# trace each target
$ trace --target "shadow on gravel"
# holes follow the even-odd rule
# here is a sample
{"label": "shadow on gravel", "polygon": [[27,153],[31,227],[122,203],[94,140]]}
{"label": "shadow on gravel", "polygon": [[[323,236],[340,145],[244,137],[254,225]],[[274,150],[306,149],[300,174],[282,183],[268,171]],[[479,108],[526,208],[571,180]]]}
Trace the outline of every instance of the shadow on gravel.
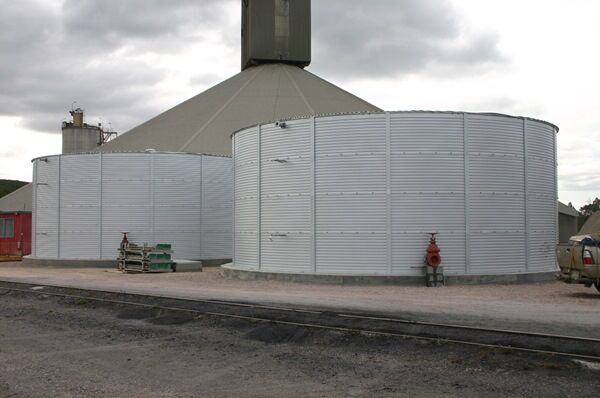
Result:
{"label": "shadow on gravel", "polygon": [[158,310],[150,308],[128,308],[117,313],[117,318],[122,319],[128,319],[139,320],[151,318],[157,316]]}
{"label": "shadow on gravel", "polygon": [[197,318],[194,314],[188,313],[163,312],[159,312],[159,314],[155,317],[148,319],[148,323],[149,322],[156,325],[178,325],[187,323],[192,321]]}
{"label": "shadow on gravel", "polygon": [[290,325],[281,325],[266,323],[252,329],[243,336],[251,340],[255,340],[267,343],[299,343],[304,341],[309,336],[309,332],[306,328]]}
{"label": "shadow on gravel", "polygon": [[582,299],[595,300],[600,300],[600,293],[598,292],[594,289],[594,291],[573,293],[569,295],[570,297]]}

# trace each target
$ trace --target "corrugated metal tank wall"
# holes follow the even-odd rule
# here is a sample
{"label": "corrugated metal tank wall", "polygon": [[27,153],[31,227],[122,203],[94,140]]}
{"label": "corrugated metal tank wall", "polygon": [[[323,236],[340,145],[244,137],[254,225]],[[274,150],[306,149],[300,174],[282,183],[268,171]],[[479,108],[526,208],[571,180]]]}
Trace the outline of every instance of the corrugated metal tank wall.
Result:
{"label": "corrugated metal tank wall", "polygon": [[437,231],[446,273],[454,275],[486,275],[554,271],[554,246],[556,239],[556,185],[555,126],[545,122],[501,115],[442,112],[399,112],[330,116],[287,121],[284,129],[273,123],[238,131],[233,137],[234,163],[234,267],[271,272],[349,275],[420,275],[429,232]]}
{"label": "corrugated metal tank wall", "polygon": [[144,153],[117,153],[50,156],[34,160],[34,204],[32,257],[43,259],[111,260],[116,258],[123,231],[128,231],[129,240],[139,244],[172,243],[176,259],[226,259],[232,257],[232,160],[228,157],[175,153]]}

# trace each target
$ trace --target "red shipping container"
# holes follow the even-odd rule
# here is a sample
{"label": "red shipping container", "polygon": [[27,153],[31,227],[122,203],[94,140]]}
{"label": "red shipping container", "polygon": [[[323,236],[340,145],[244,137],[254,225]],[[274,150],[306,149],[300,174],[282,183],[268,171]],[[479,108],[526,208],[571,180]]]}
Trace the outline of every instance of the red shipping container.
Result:
{"label": "red shipping container", "polygon": [[0,212],[0,257],[19,257],[31,254],[32,216],[31,212]]}

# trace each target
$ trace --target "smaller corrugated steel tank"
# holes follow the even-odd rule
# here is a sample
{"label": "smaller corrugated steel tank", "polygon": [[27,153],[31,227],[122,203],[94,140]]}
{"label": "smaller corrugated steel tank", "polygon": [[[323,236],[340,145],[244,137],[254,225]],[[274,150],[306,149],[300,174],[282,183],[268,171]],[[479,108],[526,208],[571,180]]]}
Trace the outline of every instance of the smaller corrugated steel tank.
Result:
{"label": "smaller corrugated steel tank", "polygon": [[113,153],[52,156],[34,159],[33,189],[33,239],[32,258],[47,259],[115,260],[123,232],[128,232],[129,241],[140,244],[172,243],[175,259],[227,259],[232,257],[232,163],[231,157],[159,152]]}
{"label": "smaller corrugated steel tank", "polygon": [[344,275],[422,275],[428,232],[437,231],[445,273],[453,275],[485,275],[546,272],[555,270],[555,245],[557,237],[556,148],[556,127],[546,122],[504,115],[420,111],[329,116],[286,121],[285,125],[270,123],[238,131],[233,136],[234,166],[234,267],[265,272],[305,273]]}

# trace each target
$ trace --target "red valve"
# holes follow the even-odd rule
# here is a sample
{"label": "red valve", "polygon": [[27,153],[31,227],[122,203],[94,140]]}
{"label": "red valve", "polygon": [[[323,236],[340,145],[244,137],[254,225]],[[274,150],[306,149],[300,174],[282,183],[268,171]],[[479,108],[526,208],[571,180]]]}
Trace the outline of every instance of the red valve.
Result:
{"label": "red valve", "polygon": [[436,269],[441,263],[440,249],[437,245],[435,235],[438,233],[430,233],[431,237],[426,252],[427,252],[425,260],[428,265]]}
{"label": "red valve", "polygon": [[126,234],[130,232],[120,232],[124,235],[123,236],[122,240],[120,244],[120,249],[126,249],[128,246],[129,242]]}

